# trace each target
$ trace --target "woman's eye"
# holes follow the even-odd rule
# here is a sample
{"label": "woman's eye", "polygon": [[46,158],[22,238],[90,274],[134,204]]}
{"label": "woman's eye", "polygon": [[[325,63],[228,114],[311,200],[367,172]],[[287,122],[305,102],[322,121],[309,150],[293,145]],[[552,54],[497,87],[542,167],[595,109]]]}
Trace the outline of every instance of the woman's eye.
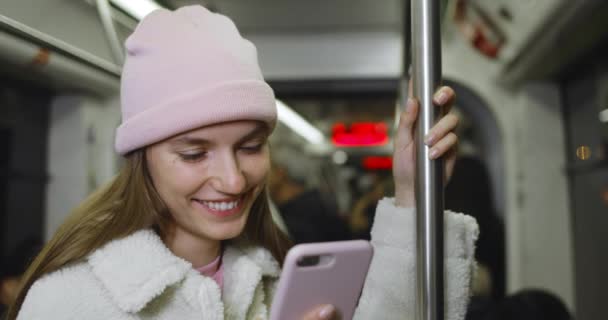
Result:
{"label": "woman's eye", "polygon": [[257,144],[245,145],[241,147],[241,149],[247,152],[254,153],[259,152],[262,148],[264,145],[264,143],[259,143]]}
{"label": "woman's eye", "polygon": [[195,161],[200,160],[207,154],[204,152],[199,152],[195,153],[179,153],[180,158],[185,161]]}

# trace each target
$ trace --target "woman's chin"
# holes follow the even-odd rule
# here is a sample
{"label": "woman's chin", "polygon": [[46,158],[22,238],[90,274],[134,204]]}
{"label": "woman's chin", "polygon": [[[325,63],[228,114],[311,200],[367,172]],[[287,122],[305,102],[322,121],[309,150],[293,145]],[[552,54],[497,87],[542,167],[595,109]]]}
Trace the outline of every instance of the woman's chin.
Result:
{"label": "woman's chin", "polygon": [[226,222],[220,223],[215,223],[211,226],[211,230],[206,230],[205,234],[211,239],[220,241],[233,239],[239,237],[242,233],[244,229],[246,221],[237,220],[237,221]]}

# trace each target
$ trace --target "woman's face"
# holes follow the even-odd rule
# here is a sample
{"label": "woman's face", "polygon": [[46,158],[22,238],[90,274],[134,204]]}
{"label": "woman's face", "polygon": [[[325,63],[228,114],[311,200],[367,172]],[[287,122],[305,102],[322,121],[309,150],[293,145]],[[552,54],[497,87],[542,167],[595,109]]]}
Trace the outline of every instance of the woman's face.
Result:
{"label": "woman's face", "polygon": [[207,126],[178,135],[146,148],[147,163],[154,185],[175,221],[174,236],[181,237],[194,237],[202,240],[219,241],[236,237],[243,231],[252,204],[263,188],[269,168],[268,128],[262,123],[255,121],[238,121]]}

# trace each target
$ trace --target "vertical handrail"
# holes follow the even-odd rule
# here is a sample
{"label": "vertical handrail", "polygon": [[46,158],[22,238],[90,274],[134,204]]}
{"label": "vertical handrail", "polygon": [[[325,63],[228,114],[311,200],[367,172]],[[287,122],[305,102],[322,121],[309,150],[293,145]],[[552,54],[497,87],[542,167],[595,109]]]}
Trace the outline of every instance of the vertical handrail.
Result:
{"label": "vertical handrail", "polygon": [[411,0],[411,33],[413,94],[420,104],[420,110],[416,135],[417,156],[416,160],[417,170],[416,175],[417,237],[416,316],[417,320],[444,320],[443,241],[443,211],[444,207],[443,184],[443,160],[429,160],[429,149],[424,142],[424,138],[436,122],[440,112],[433,104],[433,95],[440,85],[441,79],[440,5],[440,0]]}

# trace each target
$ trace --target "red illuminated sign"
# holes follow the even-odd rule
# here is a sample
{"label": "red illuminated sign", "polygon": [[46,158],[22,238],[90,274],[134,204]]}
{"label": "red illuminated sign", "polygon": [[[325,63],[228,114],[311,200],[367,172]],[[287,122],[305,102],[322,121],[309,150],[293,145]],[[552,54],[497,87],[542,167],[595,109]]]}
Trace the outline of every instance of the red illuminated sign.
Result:
{"label": "red illuminated sign", "polygon": [[382,146],[389,142],[388,130],[386,124],[382,122],[375,123],[373,122],[360,122],[358,123],[353,123],[348,127],[343,123],[337,123],[333,126],[332,133],[332,141],[336,146],[345,147],[359,147]]}
{"label": "red illuminated sign", "polygon": [[392,168],[392,157],[388,156],[369,156],[364,158],[363,157],[362,165],[364,169],[371,170],[391,170]]}

